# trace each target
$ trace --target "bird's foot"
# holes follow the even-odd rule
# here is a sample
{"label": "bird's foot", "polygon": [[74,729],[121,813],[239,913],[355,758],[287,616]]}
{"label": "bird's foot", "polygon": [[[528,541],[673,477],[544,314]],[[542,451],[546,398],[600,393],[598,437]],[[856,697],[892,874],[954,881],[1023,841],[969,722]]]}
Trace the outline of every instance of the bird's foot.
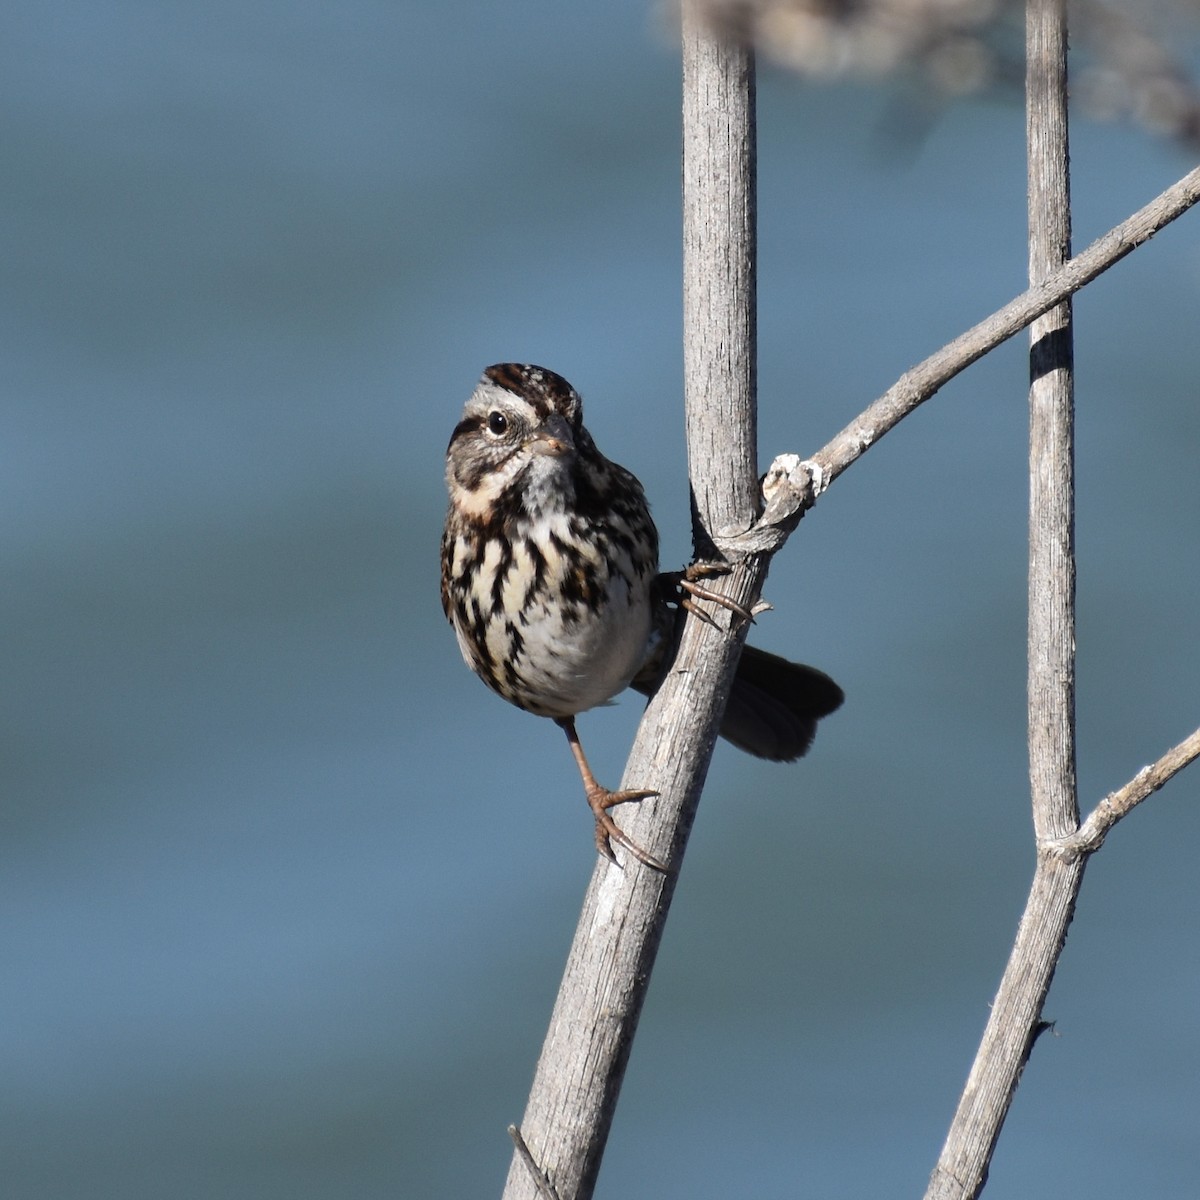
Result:
{"label": "bird's foot", "polygon": [[694,600],[703,600],[715,604],[748,621],[753,622],[753,614],[739,603],[705,586],[701,581],[729,574],[732,568],[725,563],[700,561],[691,564],[682,571],[664,573],[661,577],[676,593],[681,607],[701,620],[715,627],[716,623],[710,614],[696,604]]}
{"label": "bird's foot", "polygon": [[598,784],[586,788],[586,800],[596,819],[595,839],[599,853],[613,863],[618,862],[612,847],[613,842],[622,847],[641,863],[650,868],[665,873],[669,870],[667,866],[645,850],[619,828],[608,810],[620,804],[658,796],[659,792],[651,790],[628,790],[614,792]]}

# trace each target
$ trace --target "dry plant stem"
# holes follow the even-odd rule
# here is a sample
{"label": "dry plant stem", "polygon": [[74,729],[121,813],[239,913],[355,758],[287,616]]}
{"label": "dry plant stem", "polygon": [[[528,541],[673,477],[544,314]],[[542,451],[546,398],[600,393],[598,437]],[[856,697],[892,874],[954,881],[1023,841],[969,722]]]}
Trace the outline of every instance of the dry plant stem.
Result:
{"label": "dry plant stem", "polygon": [[[503,1195],[506,1200],[538,1200],[551,1185],[561,1200],[585,1200],[592,1195],[628,1057],[741,642],[716,626],[689,619],[672,669],[648,706],[622,780],[622,788],[654,788],[661,796],[641,801],[620,819],[628,834],[672,869],[664,874],[648,869],[618,850],[622,866],[598,862],[587,893],[520,1128],[530,1157],[515,1152]],[[690,390],[688,423],[693,489],[701,520],[710,530],[731,519],[745,529],[755,512],[757,486],[753,447],[753,294],[752,247],[745,244],[753,223],[753,73],[747,53],[718,45],[698,27],[689,4],[683,4],[685,189],[698,184],[715,190],[706,198],[685,199],[685,309],[689,315],[684,367]],[[757,598],[766,564],[754,561],[713,585],[749,610]]]}
{"label": "dry plant stem", "polygon": [[1070,862],[1040,852],[1034,879],[1012,951],[971,1070],[941,1154],[925,1194],[925,1200],[963,1200],[977,1196],[984,1186],[993,1149],[1021,1072],[1038,1033],[1042,1004],[1066,936],[1085,863],[1083,857]]}
{"label": "dry plant stem", "polygon": [[[745,528],[758,509],[756,410],[755,406],[756,364],[755,88],[753,60],[744,50],[723,46],[704,33],[687,29],[691,5],[684,3],[684,125],[694,136],[685,138],[683,171],[684,241],[684,382],[689,459],[697,558],[713,557],[708,534],[728,527]],[[705,67],[703,56],[713,59],[710,70]]]}
{"label": "dry plant stem", "polygon": [[[1030,329],[1030,476],[1028,630],[1028,736],[1033,820],[1038,846],[1074,831],[1078,824],[1075,772],[1075,617],[1072,329],[1069,299],[1034,321]],[[1041,852],[1013,951],[927,1194],[930,1198],[975,1197],[983,1187],[994,1149],[1041,1020],[1042,1007],[1065,939],[1083,874],[1086,858],[1067,859]],[[1065,0],[1028,0],[1026,61],[1030,281],[1034,288],[1069,259],[1070,249],[1069,164],[1067,112],[1067,48]]]}
{"label": "dry plant stem", "polygon": [[[1068,298],[1030,325],[1029,569],[1028,588],[1028,745],[1033,824],[1038,845],[1077,829],[1075,718],[1074,402],[1072,307]],[[1035,287],[1070,260],[1071,244],[1069,165],[1066,0],[1028,0],[1026,61],[1029,255],[1030,284]],[[1067,920],[1074,902],[1074,892],[1067,896]]]}
{"label": "dry plant stem", "polygon": [[[1066,835],[1078,827],[1076,787],[1075,706],[1074,404],[1072,307],[1069,299],[1030,325],[1029,571],[1028,588],[1028,738],[1034,826],[1038,842]],[[1030,0],[1028,7],[1027,70],[1030,283],[1035,286],[1070,259],[1071,232],[1067,98],[1067,41],[1065,0]]]}
{"label": "dry plant stem", "polygon": [[822,468],[825,486],[857,459],[866,449],[957,374],[1099,276],[1200,200],[1200,168],[1195,169],[1043,280],[906,372],[895,384],[812,458]]}

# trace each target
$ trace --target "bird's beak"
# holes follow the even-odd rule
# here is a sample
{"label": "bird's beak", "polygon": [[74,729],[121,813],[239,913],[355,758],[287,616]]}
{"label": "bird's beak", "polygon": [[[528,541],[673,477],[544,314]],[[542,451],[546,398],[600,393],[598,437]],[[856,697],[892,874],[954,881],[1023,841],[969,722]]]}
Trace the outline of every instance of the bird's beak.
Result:
{"label": "bird's beak", "polygon": [[523,447],[538,454],[560,457],[570,453],[574,448],[574,442],[570,427],[562,416],[555,414],[550,417],[530,435]]}

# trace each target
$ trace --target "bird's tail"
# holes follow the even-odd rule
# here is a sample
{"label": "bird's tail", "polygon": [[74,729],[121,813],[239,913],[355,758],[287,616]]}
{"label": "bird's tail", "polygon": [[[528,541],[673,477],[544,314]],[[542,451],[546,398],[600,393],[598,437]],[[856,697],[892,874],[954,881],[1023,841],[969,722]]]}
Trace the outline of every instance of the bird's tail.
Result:
{"label": "bird's tail", "polygon": [[827,675],[813,667],[796,663],[747,645],[743,650],[720,730],[720,735],[739,748],[757,757],[773,761],[793,761],[806,753],[814,738],[818,720],[837,710],[845,700],[843,690]]}
{"label": "bird's tail", "polygon": [[[834,712],[845,700],[841,688],[823,672],[747,645],[742,653],[719,732],[721,736],[745,752],[770,761],[793,761],[804,755],[813,741],[818,720]],[[657,689],[666,656],[661,648],[630,686],[648,696]]]}

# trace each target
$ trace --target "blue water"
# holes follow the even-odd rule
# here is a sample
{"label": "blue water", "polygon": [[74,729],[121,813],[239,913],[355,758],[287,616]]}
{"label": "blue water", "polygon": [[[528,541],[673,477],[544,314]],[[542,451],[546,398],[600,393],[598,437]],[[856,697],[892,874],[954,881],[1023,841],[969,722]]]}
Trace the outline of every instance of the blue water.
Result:
{"label": "blue water", "polygon": [[[0,463],[3,665],[0,675],[0,1151],[5,1195],[25,1200],[497,1196],[594,851],[575,773],[557,730],[496,701],[463,668],[436,601],[444,442],[480,369],[501,358],[545,362],[580,386],[598,444],[645,480],[671,562],[687,554],[687,497],[680,415],[678,56],[643,6],[129,3],[10,5],[0,25],[4,399]],[[918,1194],[934,1162],[1008,949],[1032,866],[1023,741],[1025,354],[1015,343],[961,377],[838,480],[773,567],[759,642],[829,669],[850,697],[801,766],[780,769],[718,750],[601,1177],[598,1196],[820,1198]],[[1023,120],[1017,103],[964,105],[885,153],[880,131],[905,127],[900,98],[859,89],[808,90],[767,71],[761,80],[761,456],[816,450],[907,367],[1023,288]],[[1090,804],[1196,726],[1200,705],[1196,362],[1200,235],[1191,215],[1078,298],[1080,784]],[[1047,1013],[1058,1025],[1036,1048],[993,1165],[989,1197],[1187,1196],[1194,1191],[1200,967],[1194,951],[1200,774],[1184,774],[1120,826],[1092,867]],[[1137,131],[1078,123],[1074,137],[1076,245],[1085,244],[1189,169],[1182,153]],[[600,777],[616,779],[640,708],[631,699],[580,721]]]}

